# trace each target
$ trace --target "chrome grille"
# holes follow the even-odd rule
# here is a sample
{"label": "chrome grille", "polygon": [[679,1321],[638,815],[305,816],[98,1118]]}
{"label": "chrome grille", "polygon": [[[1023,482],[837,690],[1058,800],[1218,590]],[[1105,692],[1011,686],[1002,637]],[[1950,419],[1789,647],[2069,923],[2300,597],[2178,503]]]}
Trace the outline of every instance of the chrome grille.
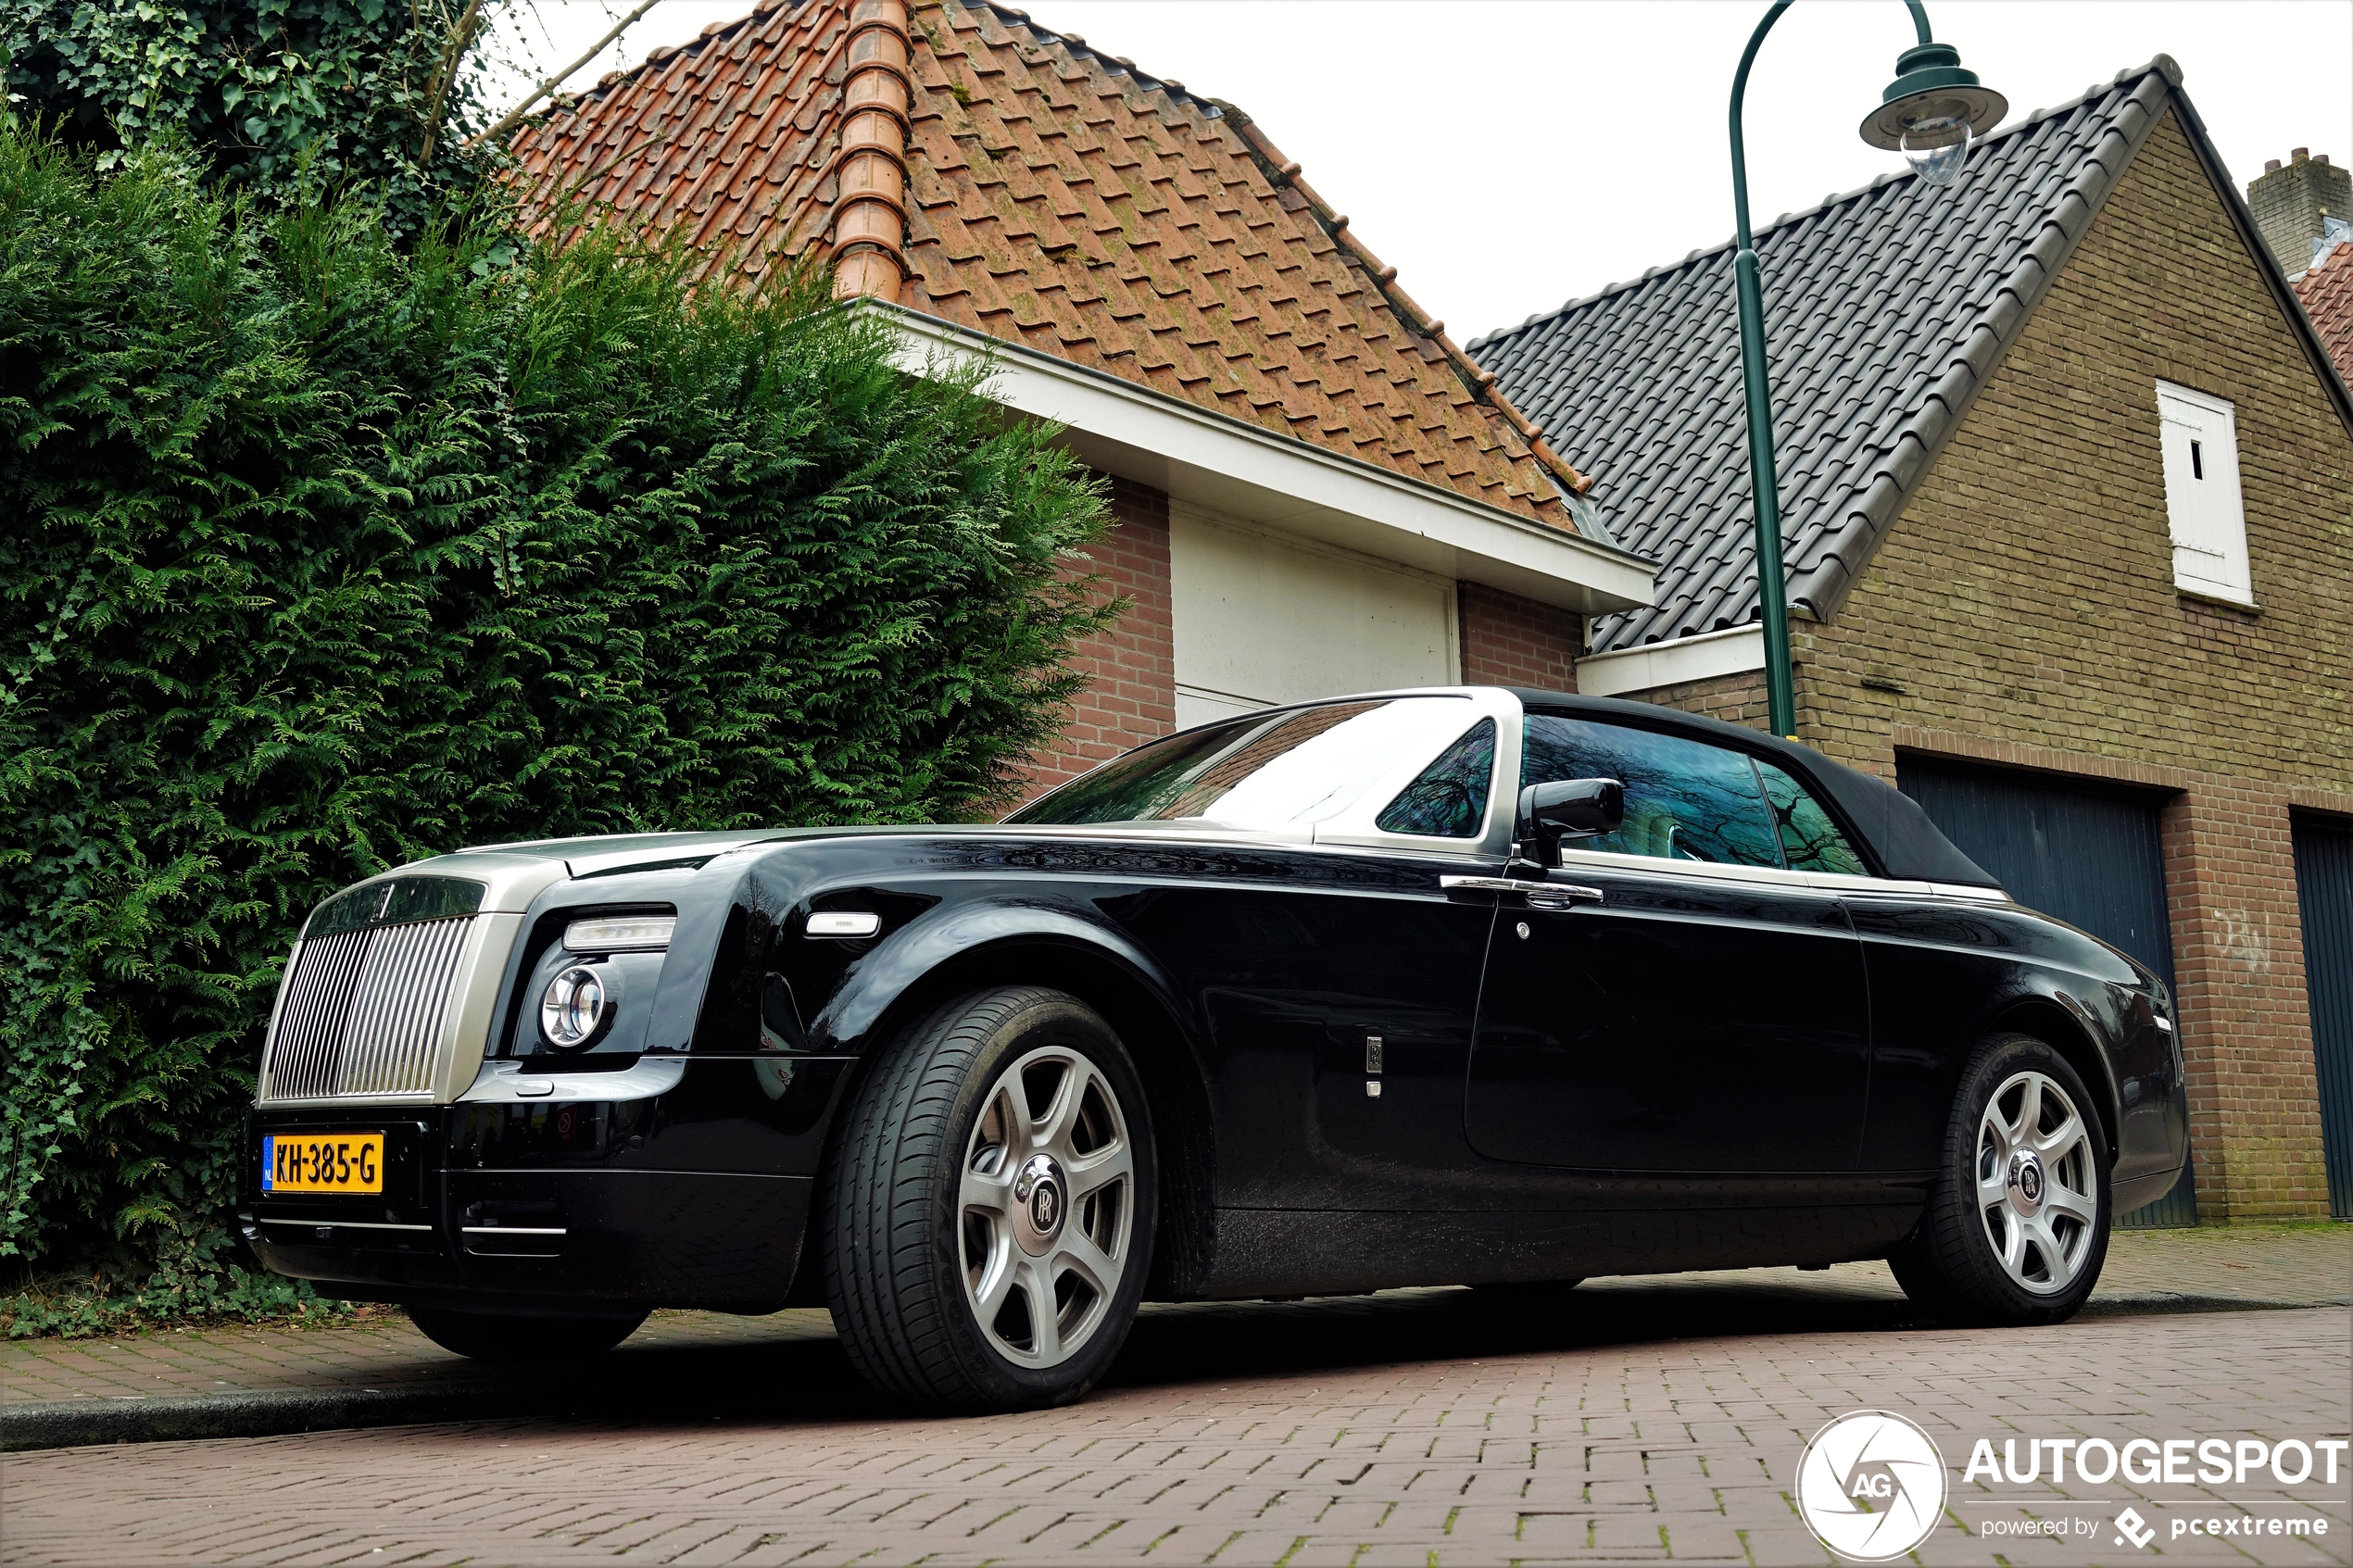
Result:
{"label": "chrome grille", "polygon": [[472,915],[337,932],[303,944],[265,1054],[263,1101],[431,1093],[440,1036]]}

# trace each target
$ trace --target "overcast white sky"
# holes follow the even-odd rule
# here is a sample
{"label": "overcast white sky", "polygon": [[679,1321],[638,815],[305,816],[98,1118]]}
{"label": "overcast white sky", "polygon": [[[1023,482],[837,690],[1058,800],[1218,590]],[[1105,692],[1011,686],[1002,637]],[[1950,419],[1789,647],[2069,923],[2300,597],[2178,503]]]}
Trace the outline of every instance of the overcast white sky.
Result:
{"label": "overcast white sky", "polygon": [[[1372,249],[1400,269],[1399,282],[1464,342],[1730,236],[1732,225],[1725,117],[1730,82],[1763,0],[1018,0],[1038,22],[1246,109]],[[2189,92],[2241,186],[2296,145],[2353,163],[2353,0],[1930,0],[1934,32],[2010,102],[2013,119],[2070,99],[2163,51],[2181,62]],[[1901,160],[1863,144],[1855,132],[1914,35],[1897,0],[1818,0],[1792,7],[1767,42],[1752,78],[1747,119],[1752,209],[1759,222],[1866,183]],[[630,7],[619,0],[520,0],[497,43],[546,74],[577,56]],[[575,86],[749,11],[752,0],[665,0],[572,82]]]}

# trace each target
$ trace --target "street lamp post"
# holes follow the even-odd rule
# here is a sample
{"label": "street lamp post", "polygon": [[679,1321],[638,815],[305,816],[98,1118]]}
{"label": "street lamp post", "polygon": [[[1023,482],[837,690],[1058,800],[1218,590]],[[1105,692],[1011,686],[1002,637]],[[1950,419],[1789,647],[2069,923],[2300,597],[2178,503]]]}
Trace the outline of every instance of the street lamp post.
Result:
{"label": "street lamp post", "polygon": [[[1734,265],[1756,534],[1757,571],[1770,726],[1774,734],[1794,739],[1796,727],[1761,289],[1749,218],[1743,132],[1743,104],[1751,66],[1765,37],[1793,0],[1776,0],[1753,33],[1737,69],[1730,100],[1730,150],[1737,226]],[[2002,94],[1982,86],[1974,73],[1960,68],[1958,51],[1934,41],[1920,0],[1906,0],[1919,42],[1897,57],[1897,79],[1884,91],[1882,104],[1862,123],[1861,135],[1871,145],[1902,151],[1925,182],[1947,187],[1957,180],[1972,139],[1997,124],[2008,107]]]}

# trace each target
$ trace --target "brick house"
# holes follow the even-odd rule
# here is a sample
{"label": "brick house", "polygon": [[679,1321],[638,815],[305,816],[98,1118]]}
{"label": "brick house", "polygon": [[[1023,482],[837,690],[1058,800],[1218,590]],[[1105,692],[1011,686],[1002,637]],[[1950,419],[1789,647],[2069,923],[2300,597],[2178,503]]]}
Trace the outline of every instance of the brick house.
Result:
{"label": "brick house", "polygon": [[[2353,1212],[2353,403],[2218,157],[2170,59],[2164,57],[1985,139],[1953,193],[1894,174],[1760,232],[1802,739],[1902,786],[2018,896],[2125,946],[2172,978],[2190,1073],[2196,1211],[2217,1219]],[[1593,619],[1579,688],[1766,722],[1729,245],[1473,343],[1471,351],[1597,481],[1591,495],[1616,537],[1662,564],[1655,604]],[[2186,1219],[2194,1195],[2179,1190],[2162,1209]]]}
{"label": "brick house", "polygon": [[522,167],[656,223],[679,227],[741,280],[804,257],[834,263],[837,289],[892,313],[904,332],[909,370],[991,355],[994,395],[1022,414],[1062,423],[1074,451],[1114,481],[1116,526],[1094,563],[1134,609],[1085,656],[1096,677],[1056,751],[1035,762],[1039,789],[1174,727],[1258,706],[1353,690],[1470,681],[1568,685],[1582,616],[1646,604],[1651,566],[1609,539],[1581,497],[1589,483],[1559,458],[1248,116],[985,0],[763,0],[753,13],[560,103],[511,144]]}

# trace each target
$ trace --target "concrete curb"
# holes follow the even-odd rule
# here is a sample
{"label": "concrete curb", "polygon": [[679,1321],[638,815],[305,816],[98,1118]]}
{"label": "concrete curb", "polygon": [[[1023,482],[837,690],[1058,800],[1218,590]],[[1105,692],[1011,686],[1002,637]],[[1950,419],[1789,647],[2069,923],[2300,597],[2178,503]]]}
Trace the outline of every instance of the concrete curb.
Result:
{"label": "concrete curb", "polygon": [[2318,1310],[2353,1306],[2353,1297],[2337,1297],[2297,1300],[2279,1300],[2166,1292],[2136,1292],[2094,1297],[2080,1310],[2079,1316],[2095,1317],[2221,1312]]}
{"label": "concrete curb", "polygon": [[372,1390],[267,1390],[190,1396],[36,1402],[0,1408],[0,1452],[140,1442],[289,1435],[307,1431],[513,1417],[542,1418],[571,1413],[574,1401],[534,1395],[532,1390],[503,1383]]}

